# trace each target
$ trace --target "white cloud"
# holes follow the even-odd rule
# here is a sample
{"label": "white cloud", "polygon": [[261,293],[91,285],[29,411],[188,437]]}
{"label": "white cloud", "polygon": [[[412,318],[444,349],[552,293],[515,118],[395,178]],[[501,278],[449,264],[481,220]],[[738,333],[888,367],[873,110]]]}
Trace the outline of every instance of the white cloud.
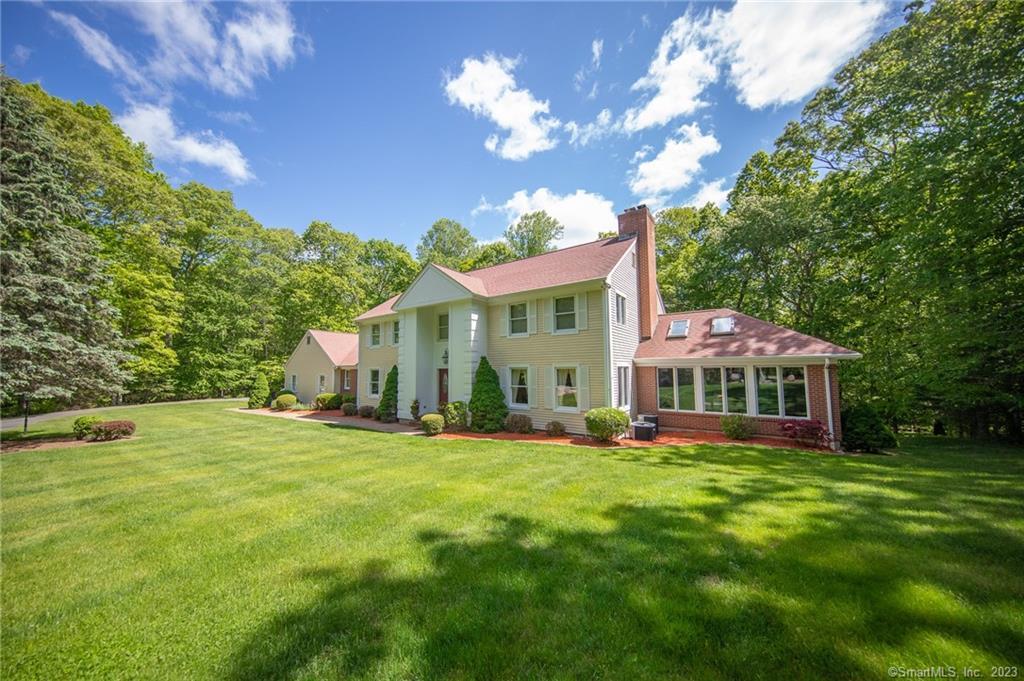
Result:
{"label": "white cloud", "polygon": [[603,39],[594,39],[591,47],[592,55],[592,68],[595,70],[599,69],[601,64],[601,60],[604,44]]}
{"label": "white cloud", "polygon": [[706,18],[700,19],[689,13],[675,20],[662,37],[654,57],[648,68],[647,74],[635,82],[631,89],[635,91],[653,91],[652,95],[642,104],[629,109],[624,113],[623,128],[628,132],[639,131],[650,127],[664,125],[680,115],[687,115],[708,104],[701,97],[705,88],[716,80],[718,75],[714,49],[708,45],[708,22]]}
{"label": "white cloud", "polygon": [[676,136],[667,139],[664,147],[654,158],[639,163],[630,177],[629,186],[634,195],[644,198],[651,203],[657,204],[665,197],[688,185],[701,170],[701,159],[705,156],[715,153],[721,148],[713,133],[703,133],[696,122],[679,128]]}
{"label": "white cloud", "polygon": [[288,6],[280,2],[262,2],[237,5],[229,18],[222,17],[216,4],[208,2],[139,2],[110,5],[129,14],[153,41],[152,49],[146,56],[135,56],[113,44],[106,34],[87,25],[74,15],[51,11],[50,16],[67,28],[89,56],[100,66],[116,75],[128,85],[148,94],[158,87],[168,92],[177,81],[196,80],[214,90],[230,96],[239,96],[251,92],[259,78],[268,77],[272,68],[283,68],[293,61],[297,52],[311,50],[308,38],[298,33]]}
{"label": "white cloud", "polygon": [[603,138],[616,131],[616,125],[613,121],[611,112],[608,108],[601,110],[593,122],[581,125],[574,121],[570,121],[564,125],[570,136],[570,144],[577,146],[586,146],[592,142]]}
{"label": "white cloud", "polygon": [[147,81],[132,56],[115,45],[106,34],[89,26],[73,15],[50,10],[49,16],[66,28],[90,58],[101,67],[133,86],[147,88]]}
{"label": "white cloud", "polygon": [[558,143],[553,134],[562,125],[558,119],[549,115],[549,101],[535,99],[529,90],[518,86],[514,76],[518,60],[487,54],[483,59],[467,58],[463,60],[461,73],[457,76],[446,75],[445,90],[450,104],[457,104],[471,111],[474,115],[489,118],[499,129],[509,132],[503,139],[496,132],[486,139],[485,148],[503,158],[513,160],[523,160],[536,153],[554,148]]}
{"label": "white cloud", "polygon": [[653,146],[646,144],[640,149],[636,151],[631,159],[630,164],[634,165],[646,158],[650,153],[654,151]]}
{"label": "white cloud", "polygon": [[9,58],[9,62],[18,65],[22,65],[28,61],[32,53],[32,49],[22,44],[16,44],[11,50]]}
{"label": "white cloud", "polygon": [[738,90],[740,102],[753,109],[796,102],[826,83],[834,70],[861,49],[871,37],[886,7],[884,0],[859,0],[855,2],[823,3],[738,3],[726,14],[715,18],[716,32],[727,54],[730,83]]}
{"label": "white cloud", "polygon": [[700,208],[704,206],[708,203],[712,203],[721,209],[727,201],[728,195],[730,190],[724,188],[725,178],[720,178],[716,180],[708,182],[703,182],[696,193],[695,193],[686,204],[695,207]]}
{"label": "white cloud", "polygon": [[252,115],[244,111],[210,111],[209,115],[218,120],[225,123],[251,129],[257,129],[256,123]]}
{"label": "white cloud", "polygon": [[617,220],[612,201],[598,194],[579,189],[570,194],[560,195],[553,192],[545,186],[529,193],[525,190],[518,190],[506,203],[495,205],[489,204],[484,197],[472,214],[488,211],[498,212],[504,214],[509,223],[514,223],[522,214],[543,210],[556,219],[564,226],[564,235],[557,245],[561,247],[595,240],[600,231],[616,230]]}
{"label": "white cloud", "polygon": [[135,104],[115,121],[136,142],[143,142],[155,157],[171,162],[196,163],[219,169],[234,182],[242,183],[255,179],[246,159],[234,143],[209,131],[194,134],[179,131],[168,108],[153,104]]}

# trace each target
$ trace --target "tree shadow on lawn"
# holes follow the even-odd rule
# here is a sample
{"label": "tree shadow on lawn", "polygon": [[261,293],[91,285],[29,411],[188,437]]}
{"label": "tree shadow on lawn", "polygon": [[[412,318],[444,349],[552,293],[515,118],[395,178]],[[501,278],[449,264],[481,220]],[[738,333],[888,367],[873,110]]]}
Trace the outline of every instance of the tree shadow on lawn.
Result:
{"label": "tree shadow on lawn", "polygon": [[898,495],[864,485],[852,490],[831,490],[828,479],[802,480],[775,475],[746,477],[698,486],[691,505],[613,505],[602,514],[610,530],[566,529],[521,516],[496,515],[485,537],[468,537],[433,528],[418,534],[432,569],[422,574],[405,574],[384,560],[369,561],[356,573],[342,566],[303,571],[295,577],[320,583],[318,599],[266,623],[232,658],[232,678],[332,677],[613,678],[884,678],[887,665],[1019,663],[1024,641],[1019,615],[1024,594],[1022,538],[958,510],[945,509],[923,490],[898,489]]}

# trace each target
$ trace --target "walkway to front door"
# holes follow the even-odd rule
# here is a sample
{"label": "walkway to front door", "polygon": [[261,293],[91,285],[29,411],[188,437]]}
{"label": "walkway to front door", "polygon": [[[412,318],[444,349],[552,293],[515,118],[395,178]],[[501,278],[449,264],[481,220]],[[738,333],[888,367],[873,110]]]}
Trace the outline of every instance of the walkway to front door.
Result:
{"label": "walkway to front door", "polygon": [[448,368],[438,369],[438,387],[439,391],[438,396],[438,404],[446,404],[448,401]]}

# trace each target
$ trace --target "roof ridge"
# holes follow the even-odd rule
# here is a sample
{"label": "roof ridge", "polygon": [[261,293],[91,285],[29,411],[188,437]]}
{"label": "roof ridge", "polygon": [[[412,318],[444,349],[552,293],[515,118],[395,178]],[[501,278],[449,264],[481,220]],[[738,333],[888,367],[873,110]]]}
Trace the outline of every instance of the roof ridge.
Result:
{"label": "roof ridge", "polygon": [[504,263],[500,263],[485,267],[472,270],[463,274],[469,274],[495,268],[518,263],[531,259],[594,244],[600,242],[607,242],[613,240],[619,240],[625,237],[634,238],[634,234],[620,235],[613,237],[607,237],[565,247],[529,256]]}

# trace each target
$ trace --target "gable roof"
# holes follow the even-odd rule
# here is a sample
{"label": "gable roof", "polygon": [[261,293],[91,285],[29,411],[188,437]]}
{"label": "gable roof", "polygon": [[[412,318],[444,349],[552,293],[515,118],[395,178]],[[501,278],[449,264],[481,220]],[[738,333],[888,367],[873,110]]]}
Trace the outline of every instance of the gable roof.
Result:
{"label": "gable roof", "polygon": [[[606,278],[635,242],[634,234],[623,237],[613,237],[569,247],[506,263],[462,273],[440,265],[431,265],[475,295],[482,297],[494,297]],[[393,306],[400,296],[396,296],[357,317],[356,322],[395,313]]]}
{"label": "gable roof", "polygon": [[[651,338],[640,342],[635,355],[636,359],[691,359],[725,357],[756,357],[813,356],[854,359],[861,356],[854,351],[726,308],[717,308],[659,315],[658,321]],[[712,318],[733,316],[735,320],[734,333],[725,335],[712,335],[710,331]],[[668,332],[672,321],[689,319],[689,329],[686,337],[668,338]]]}
{"label": "gable roof", "polygon": [[308,332],[324,351],[335,366],[353,366],[358,364],[358,351],[359,345],[358,334],[309,329]]}

